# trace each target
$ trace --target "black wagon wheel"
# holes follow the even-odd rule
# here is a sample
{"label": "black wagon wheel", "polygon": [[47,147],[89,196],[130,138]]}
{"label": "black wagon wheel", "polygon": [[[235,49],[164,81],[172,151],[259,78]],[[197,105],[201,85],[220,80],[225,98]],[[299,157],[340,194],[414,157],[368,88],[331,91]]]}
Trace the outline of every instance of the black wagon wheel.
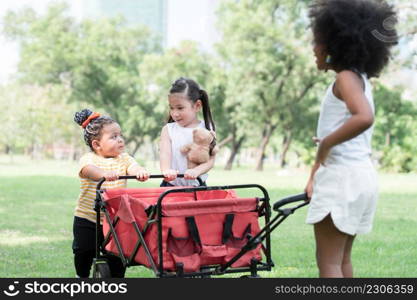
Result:
{"label": "black wagon wheel", "polygon": [[109,265],[106,260],[102,259],[97,259],[99,260],[95,260],[93,264],[93,278],[111,278],[111,274]]}

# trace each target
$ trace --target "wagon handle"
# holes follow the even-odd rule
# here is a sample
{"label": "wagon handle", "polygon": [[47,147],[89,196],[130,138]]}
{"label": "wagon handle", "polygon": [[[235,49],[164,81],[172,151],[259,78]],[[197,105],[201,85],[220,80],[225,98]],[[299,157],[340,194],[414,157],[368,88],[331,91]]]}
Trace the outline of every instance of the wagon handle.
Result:
{"label": "wagon handle", "polygon": [[[274,203],[273,208],[274,211],[280,211],[280,207],[290,203],[301,201],[305,201],[309,199],[308,198],[307,193],[300,193],[302,194],[298,194],[284,198]],[[307,201],[306,203],[301,206],[303,206],[309,203]]]}
{"label": "wagon handle", "polygon": [[[106,181],[104,177],[100,179],[97,185],[97,186],[96,190],[100,190],[103,183]],[[125,176],[119,176],[118,179],[136,179],[137,177],[133,175],[129,175]],[[150,175],[149,178],[165,178],[164,175]],[[200,186],[202,186],[204,184],[201,178],[197,176],[196,180],[198,181],[199,185]],[[184,176],[184,174],[179,174],[178,173],[177,178],[183,178]]]}

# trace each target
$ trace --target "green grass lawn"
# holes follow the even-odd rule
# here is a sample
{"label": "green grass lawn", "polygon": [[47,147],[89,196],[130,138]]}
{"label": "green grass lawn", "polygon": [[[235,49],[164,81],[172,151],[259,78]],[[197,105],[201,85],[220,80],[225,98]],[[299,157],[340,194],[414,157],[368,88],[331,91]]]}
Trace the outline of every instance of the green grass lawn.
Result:
{"label": "green grass lawn", "polygon": [[[0,162],[0,277],[75,277],[71,249],[73,212],[79,189],[75,163],[56,161],[44,161],[36,162],[17,160],[12,163],[3,157]],[[358,236],[353,249],[353,260],[356,277],[417,277],[417,249],[416,245],[417,221],[417,174],[380,174],[380,197],[373,230],[370,234]],[[272,253],[275,266],[271,272],[262,272],[262,277],[317,277],[317,272],[314,255],[314,239],[311,225],[305,225],[306,208],[302,208],[280,225],[272,235]],[[285,196],[301,192],[307,178],[307,172],[293,170],[277,172],[271,169],[261,172],[254,172],[246,167],[227,172],[219,169],[212,170],[208,183],[212,185],[256,183],[266,187],[273,202]],[[127,272],[127,277],[153,277],[153,273],[142,267],[130,267]],[[153,180],[144,184],[133,182],[129,186],[157,186],[159,181]],[[156,170],[156,165],[148,166],[149,170]],[[249,192],[242,192],[242,196],[254,194]]]}

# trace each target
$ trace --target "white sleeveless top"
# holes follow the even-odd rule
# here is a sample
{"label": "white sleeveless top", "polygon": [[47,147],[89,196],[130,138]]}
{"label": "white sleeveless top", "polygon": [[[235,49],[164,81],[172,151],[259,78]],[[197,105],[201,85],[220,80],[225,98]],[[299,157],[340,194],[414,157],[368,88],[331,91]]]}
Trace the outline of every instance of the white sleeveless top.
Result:
{"label": "white sleeveless top", "polygon": [[[205,128],[205,124],[201,120],[199,125],[193,128],[188,128],[182,127],[175,122],[169,123],[167,125],[168,133],[170,138],[171,144],[171,169],[178,170],[179,174],[183,174],[187,169],[187,160],[186,156],[181,153],[180,149],[184,146],[193,142],[193,129],[199,127]],[[178,186],[199,186],[198,181],[194,180],[186,180],[183,178],[178,178],[168,183]],[[208,176],[207,174],[203,174],[199,177],[205,182]]]}
{"label": "white sleeveless top", "polygon": [[[372,151],[371,146],[371,142],[373,130],[373,124],[371,127],[354,138],[337,145],[332,148],[326,161],[326,163],[338,163],[351,165],[371,162],[370,156]],[[318,124],[317,132],[317,136],[320,140],[327,136],[340,127],[352,116],[345,103],[334,95],[333,91],[334,81],[328,88],[322,103]],[[374,115],[375,112],[372,91],[372,87],[368,80],[366,75],[362,74],[365,85],[365,95]]]}

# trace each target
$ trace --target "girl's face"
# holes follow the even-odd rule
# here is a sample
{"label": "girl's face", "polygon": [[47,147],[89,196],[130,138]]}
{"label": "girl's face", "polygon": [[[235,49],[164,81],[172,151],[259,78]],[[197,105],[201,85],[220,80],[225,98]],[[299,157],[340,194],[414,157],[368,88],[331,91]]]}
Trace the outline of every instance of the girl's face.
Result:
{"label": "girl's face", "polygon": [[327,54],[328,56],[327,51],[325,45],[318,43],[314,41],[313,44],[313,51],[316,58],[316,64],[318,69],[321,70],[325,70],[329,69],[329,65],[330,64],[326,63]]}
{"label": "girl's face", "polygon": [[125,145],[124,140],[122,135],[120,126],[116,123],[106,124],[102,129],[102,132],[100,140],[94,140],[92,144],[94,149],[97,154],[103,157],[109,158],[110,157],[116,157],[122,153],[123,153]]}
{"label": "girl's face", "polygon": [[198,100],[194,103],[190,100],[188,98],[185,94],[181,93],[173,93],[168,96],[170,115],[174,121],[178,123],[181,127],[193,127],[198,124],[197,114],[200,110],[202,105],[201,100]]}

